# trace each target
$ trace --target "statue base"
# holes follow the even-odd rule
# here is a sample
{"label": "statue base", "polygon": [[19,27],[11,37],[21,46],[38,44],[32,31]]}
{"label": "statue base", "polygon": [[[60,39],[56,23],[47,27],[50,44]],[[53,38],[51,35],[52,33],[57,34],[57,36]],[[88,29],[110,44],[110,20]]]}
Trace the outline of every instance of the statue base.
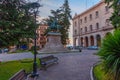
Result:
{"label": "statue base", "polygon": [[48,40],[44,48],[39,51],[38,53],[60,53],[69,52],[69,50],[62,45],[61,40],[61,33],[55,32],[49,32],[48,35]]}

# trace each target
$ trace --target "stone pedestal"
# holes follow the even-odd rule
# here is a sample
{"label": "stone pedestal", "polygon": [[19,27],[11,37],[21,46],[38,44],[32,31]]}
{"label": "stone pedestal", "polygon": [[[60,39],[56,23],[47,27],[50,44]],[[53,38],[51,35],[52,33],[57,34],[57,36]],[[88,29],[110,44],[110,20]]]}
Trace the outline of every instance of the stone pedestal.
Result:
{"label": "stone pedestal", "polygon": [[65,49],[61,42],[61,34],[56,32],[49,32],[48,35],[48,40],[44,48],[39,51],[39,53],[55,53],[66,52],[70,51],[66,48]]}

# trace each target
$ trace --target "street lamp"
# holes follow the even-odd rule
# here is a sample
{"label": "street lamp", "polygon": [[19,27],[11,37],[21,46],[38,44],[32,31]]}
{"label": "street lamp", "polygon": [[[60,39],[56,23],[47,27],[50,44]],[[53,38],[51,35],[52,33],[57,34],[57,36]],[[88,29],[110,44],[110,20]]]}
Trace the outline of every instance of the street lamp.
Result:
{"label": "street lamp", "polygon": [[31,11],[33,11],[34,17],[34,23],[35,27],[34,34],[34,58],[33,67],[33,71],[31,76],[33,77],[38,76],[37,69],[36,55],[37,54],[36,45],[36,37],[37,39],[36,26],[37,26],[36,23],[36,17],[38,13],[38,9],[41,5],[37,2],[32,2],[34,3],[30,3],[29,6],[31,7]]}

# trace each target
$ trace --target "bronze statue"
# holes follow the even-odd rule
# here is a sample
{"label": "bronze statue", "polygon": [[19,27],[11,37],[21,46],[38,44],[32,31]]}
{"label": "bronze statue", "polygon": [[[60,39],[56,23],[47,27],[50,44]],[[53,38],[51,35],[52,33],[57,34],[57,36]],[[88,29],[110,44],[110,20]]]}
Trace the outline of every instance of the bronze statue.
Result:
{"label": "bronze statue", "polygon": [[57,20],[55,18],[52,22],[51,20],[48,25],[49,25],[48,29],[49,28],[51,32],[59,32],[59,31],[61,28],[61,26],[59,25]]}

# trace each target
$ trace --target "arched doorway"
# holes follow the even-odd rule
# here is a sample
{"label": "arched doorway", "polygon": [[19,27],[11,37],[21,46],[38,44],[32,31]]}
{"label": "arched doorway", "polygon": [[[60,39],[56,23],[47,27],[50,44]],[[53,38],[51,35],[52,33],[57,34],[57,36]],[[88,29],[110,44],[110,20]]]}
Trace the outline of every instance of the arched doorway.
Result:
{"label": "arched doorway", "polygon": [[75,39],[74,42],[75,40],[74,45],[77,46],[78,46],[78,39],[76,37]]}
{"label": "arched doorway", "polygon": [[81,37],[81,46],[83,46],[83,37]]}
{"label": "arched doorway", "polygon": [[85,47],[88,47],[88,37],[85,37]]}
{"label": "arched doorway", "polygon": [[76,46],[76,38],[74,38],[74,46]]}
{"label": "arched doorway", "polygon": [[100,47],[101,45],[101,37],[98,33],[98,35],[96,35],[96,39],[97,43],[96,45]]}
{"label": "arched doorway", "polygon": [[94,37],[92,36],[90,36],[91,46],[94,46]]}

